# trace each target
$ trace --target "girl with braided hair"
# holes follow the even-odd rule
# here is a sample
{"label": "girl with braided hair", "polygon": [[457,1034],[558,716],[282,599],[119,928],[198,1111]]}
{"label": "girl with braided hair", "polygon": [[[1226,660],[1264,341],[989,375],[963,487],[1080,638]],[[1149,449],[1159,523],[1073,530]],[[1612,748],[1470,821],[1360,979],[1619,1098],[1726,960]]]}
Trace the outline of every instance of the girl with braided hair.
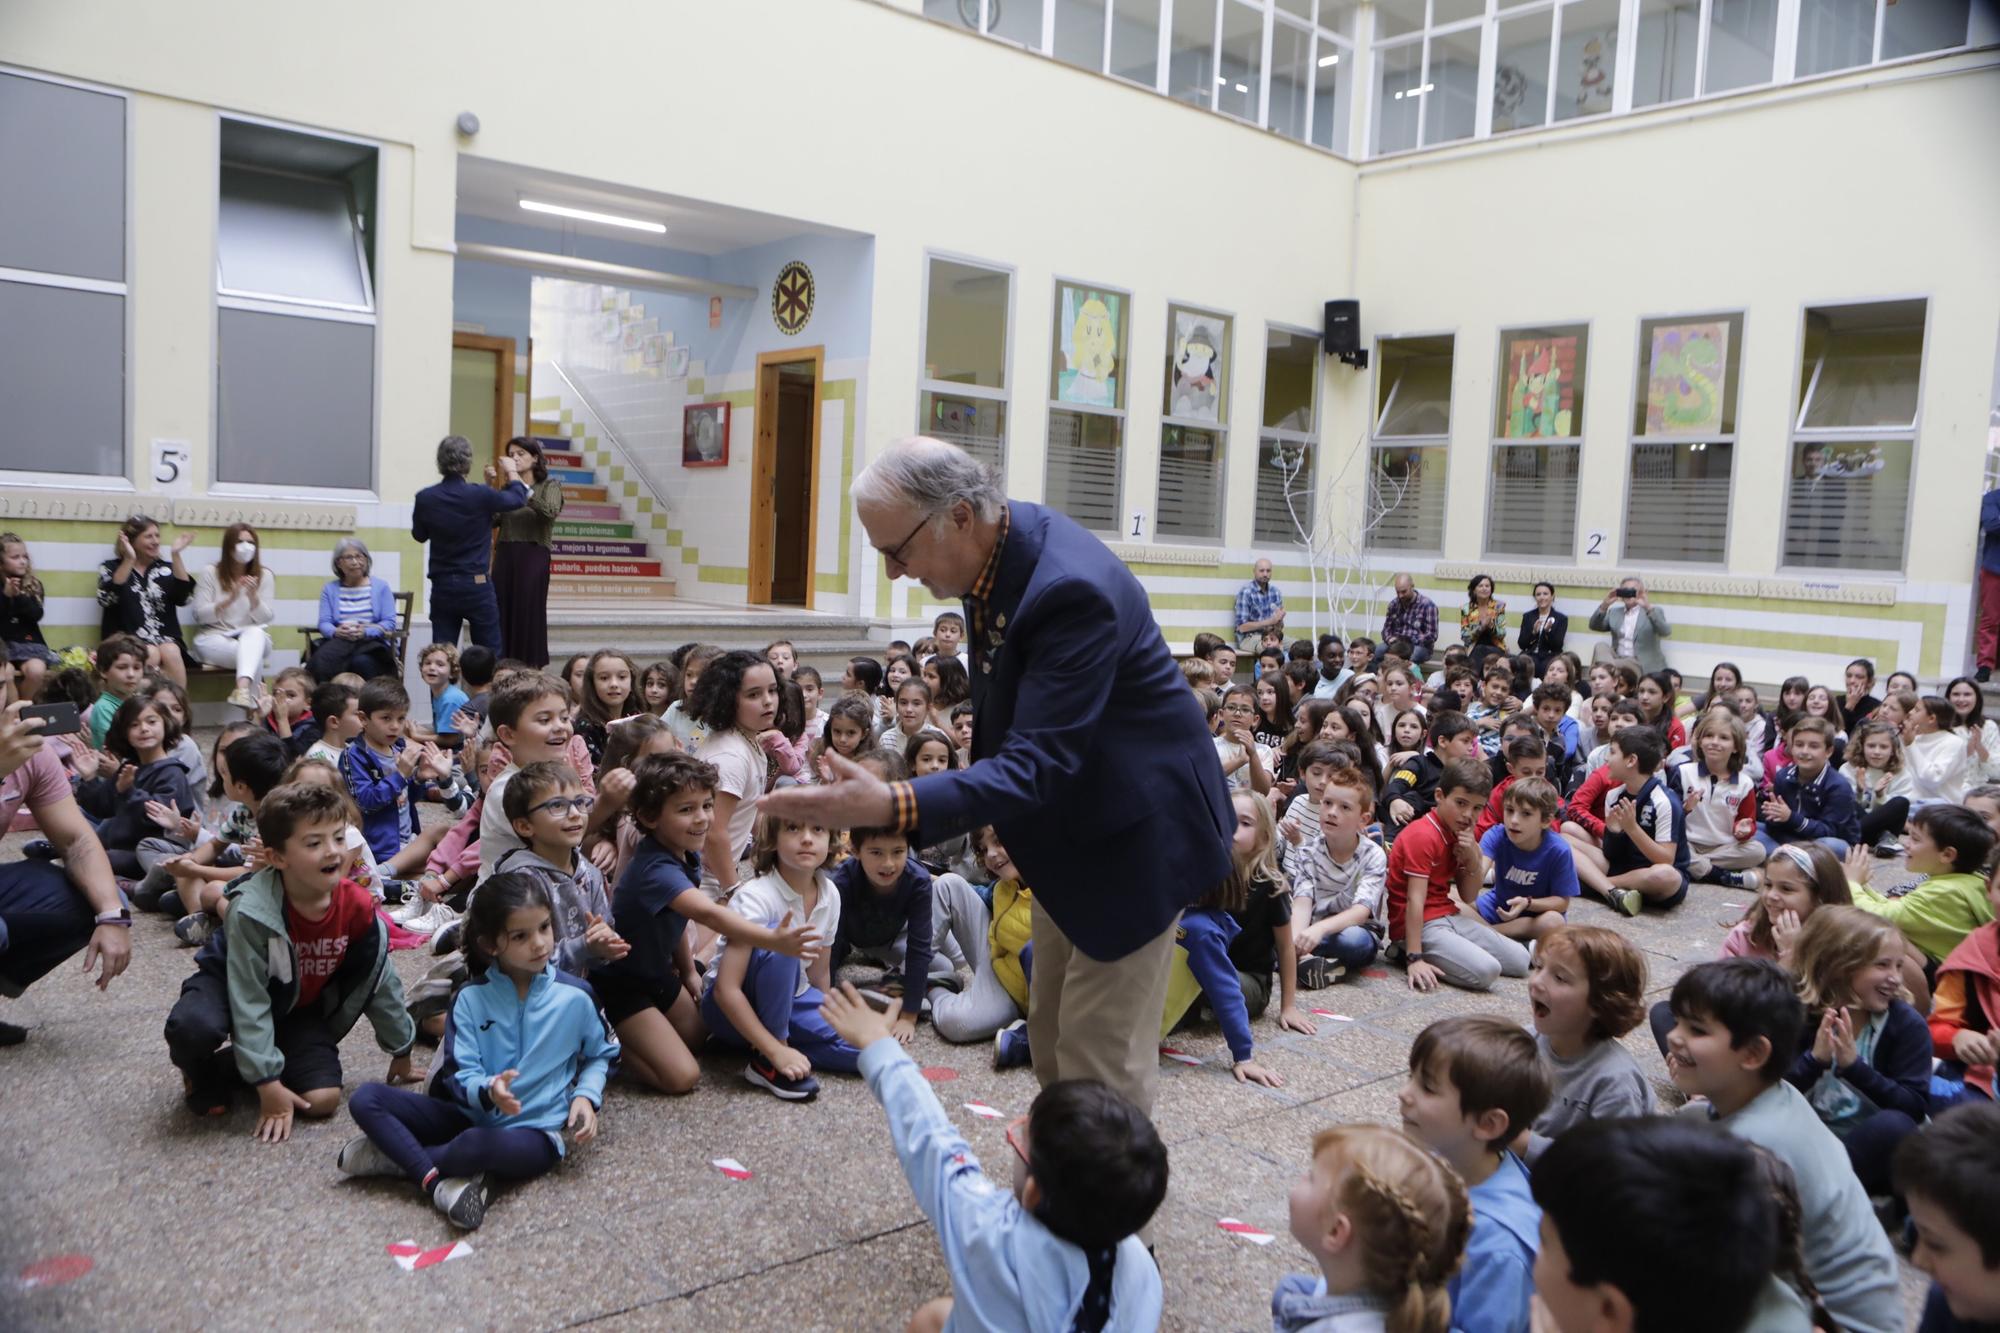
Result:
{"label": "girl with braided hair", "polygon": [[1466,1186],[1447,1164],[1407,1136],[1382,1126],[1358,1124],[1332,1127],[1314,1136],[1312,1165],[1289,1194],[1290,1233],[1319,1263],[1319,1277],[1291,1273],[1281,1280],[1272,1299],[1273,1327],[1286,1333],[1446,1333],[1452,1309],[1446,1283],[1459,1266],[1470,1228]]}

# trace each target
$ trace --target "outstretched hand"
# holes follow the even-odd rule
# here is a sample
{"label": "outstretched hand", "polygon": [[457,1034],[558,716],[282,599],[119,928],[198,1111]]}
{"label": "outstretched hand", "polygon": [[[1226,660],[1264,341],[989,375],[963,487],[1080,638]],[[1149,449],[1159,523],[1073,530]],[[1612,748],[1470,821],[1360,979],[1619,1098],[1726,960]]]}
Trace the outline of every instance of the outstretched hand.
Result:
{"label": "outstretched hand", "polygon": [[821,1008],[821,1014],[840,1037],[857,1050],[864,1049],[875,1041],[893,1035],[889,1019],[871,1007],[859,994],[852,983],[842,983],[837,989],[828,992]]}
{"label": "outstretched hand", "polygon": [[894,823],[894,804],[888,784],[869,770],[828,750],[824,755],[828,780],[819,785],[802,785],[776,789],[758,799],[759,812],[787,820],[816,822],[830,828],[878,828]]}

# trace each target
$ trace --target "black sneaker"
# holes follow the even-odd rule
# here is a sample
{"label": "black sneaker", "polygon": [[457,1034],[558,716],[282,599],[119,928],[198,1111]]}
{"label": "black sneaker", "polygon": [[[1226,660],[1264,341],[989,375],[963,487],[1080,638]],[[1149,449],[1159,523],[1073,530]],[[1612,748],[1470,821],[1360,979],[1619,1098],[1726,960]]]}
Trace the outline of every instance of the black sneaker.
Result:
{"label": "black sneaker", "polygon": [[0,1021],[0,1047],[19,1045],[25,1042],[27,1035],[27,1029],[17,1025]]}
{"label": "black sneaker", "polygon": [[482,1222],[487,1199],[487,1176],[483,1173],[471,1177],[455,1178],[439,1178],[432,1187],[432,1201],[453,1225],[463,1230],[476,1230]]}
{"label": "black sneaker", "polygon": [[1990,681],[1992,673],[1992,668],[1982,665],[1974,672],[1974,679],[1977,683],[1984,684]]}
{"label": "black sneaker", "polygon": [[780,1099],[792,1101],[804,1101],[813,1099],[819,1090],[819,1083],[809,1074],[801,1079],[789,1079],[778,1073],[773,1066],[760,1058],[754,1058],[744,1069],[743,1076],[747,1081],[764,1088]]}
{"label": "black sneaker", "polygon": [[41,861],[54,861],[57,857],[57,852],[52,842],[45,838],[37,838],[26,843],[22,849],[23,855],[29,859]]}
{"label": "black sneaker", "polygon": [[1297,968],[1297,983],[1300,988],[1311,990],[1324,989],[1346,974],[1346,967],[1314,953],[1298,961]]}

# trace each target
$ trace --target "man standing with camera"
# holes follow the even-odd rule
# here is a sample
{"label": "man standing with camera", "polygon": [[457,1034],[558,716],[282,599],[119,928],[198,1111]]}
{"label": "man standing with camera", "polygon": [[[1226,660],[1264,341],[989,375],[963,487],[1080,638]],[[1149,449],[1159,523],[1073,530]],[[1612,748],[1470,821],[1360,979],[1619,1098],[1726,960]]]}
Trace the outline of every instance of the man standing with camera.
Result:
{"label": "man standing with camera", "polygon": [[1633,659],[1648,674],[1666,669],[1667,665],[1659,640],[1671,635],[1671,628],[1663,611],[1649,601],[1642,579],[1629,577],[1607,593],[1588,621],[1590,629],[1611,636],[1593,650],[1593,662],[1615,659]]}

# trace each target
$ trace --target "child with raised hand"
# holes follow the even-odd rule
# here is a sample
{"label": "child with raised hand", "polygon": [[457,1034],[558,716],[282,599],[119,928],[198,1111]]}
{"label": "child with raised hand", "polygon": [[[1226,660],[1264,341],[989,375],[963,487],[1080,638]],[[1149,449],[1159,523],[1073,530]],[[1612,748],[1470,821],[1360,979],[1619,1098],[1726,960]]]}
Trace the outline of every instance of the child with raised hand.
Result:
{"label": "child with raised hand", "polygon": [[1318,1275],[1290,1274],[1279,1281],[1271,1302],[1273,1328],[1280,1333],[1446,1333],[1452,1311],[1446,1283],[1462,1257],[1470,1225],[1466,1186],[1441,1158],[1387,1127],[1356,1124],[1325,1128],[1314,1137],[1309,1169],[1293,1186],[1288,1197],[1290,1233],[1317,1263]]}
{"label": "child with raised hand", "polygon": [[1467,1015],[1435,1021],[1419,1034],[1409,1056],[1409,1077],[1398,1097],[1404,1132],[1443,1158],[1466,1183],[1473,1218],[1463,1265],[1448,1283],[1453,1328],[1527,1333],[1540,1214],[1531,1197],[1526,1167],[1508,1147],[1545,1109],[1551,1094],[1550,1078],[1534,1039],[1516,1023],[1491,1015]]}
{"label": "child with raised hand", "polygon": [[1410,988],[1420,991],[1433,990],[1442,981],[1468,989],[1489,990],[1500,975],[1525,976],[1529,957],[1526,946],[1491,929],[1475,914],[1467,915],[1459,904],[1475,905],[1482,888],[1483,861],[1470,829],[1491,788],[1487,764],[1476,759],[1456,759],[1446,765],[1437,780],[1434,806],[1396,839],[1388,857],[1385,912],[1389,933],[1388,954],[1405,965]]}
{"label": "child with raised hand", "polygon": [[1503,804],[1503,824],[1486,832],[1479,842],[1482,858],[1491,865],[1493,887],[1481,892],[1474,906],[1481,919],[1500,935],[1517,940],[1543,940],[1564,927],[1568,905],[1580,892],[1573,856],[1568,844],[1551,827],[1560,802],[1554,785],[1536,776],[1519,777],[1508,789]]}
{"label": "child with raised hand", "polygon": [[183,1074],[188,1108],[201,1115],[225,1114],[239,1080],[257,1088],[260,1109],[254,1137],[270,1143],[288,1139],[295,1112],[326,1119],[338,1108],[342,1078],[338,1044],[365,1012],[389,1061],[389,1082],[414,1081],[409,1054],[415,1037],[395,969],[388,965],[388,925],[367,893],[343,875],[349,802],[330,786],[301,785],[278,787],[261,802],[257,817],[265,867],[230,884],[224,926],[202,947],[165,1025],[170,1057]]}
{"label": "child with raised hand", "polygon": [[1969,933],[1995,918],[1982,873],[1996,843],[1993,831],[1979,816],[1959,805],[1933,805],[1920,808],[1911,816],[1906,835],[1908,868],[1926,877],[1896,898],[1884,897],[1867,884],[1870,867],[1866,856],[1849,857],[1847,869],[1860,886],[1852,905],[1895,923],[1927,972],[1945,959]]}
{"label": "child with raised hand", "polygon": [[2000,1326],[2000,1215],[1993,1202],[2000,1194],[2000,1107],[1988,1105],[1953,1110],[1917,1132],[1899,1147],[1893,1165],[1895,1188],[1907,1201],[1916,1236],[1910,1262],[1933,1279],[1917,1333],[1990,1333]]}
{"label": "child with raised hand", "polygon": [[1689,851],[1689,875],[1695,881],[1755,891],[1761,881],[1756,869],[1767,859],[1768,851],[1755,837],[1761,772],[1750,765],[1746,736],[1740,719],[1719,708],[1710,710],[1695,724],[1691,742],[1692,755],[1673,775],[1682,798]]}
{"label": "child with raised hand", "polygon": [[[115,776],[104,776],[79,784],[75,793],[78,805],[96,822],[97,840],[103,845],[115,875],[131,880],[147,874],[152,865],[142,863],[137,851],[143,841],[158,839],[172,844],[155,859],[187,850],[190,844],[178,836],[179,820],[193,816],[198,808],[186,763],[173,753],[182,735],[169,710],[136,693],[120,705],[107,730],[107,751],[119,761]],[[149,805],[158,807],[158,817],[149,812]],[[174,827],[166,826],[169,813]]]}
{"label": "child with raised hand", "polygon": [[[830,962],[823,954],[809,960],[774,953],[737,927],[721,930],[720,950],[706,972],[700,1015],[716,1043],[752,1053],[743,1078],[784,1100],[807,1101],[819,1092],[814,1068],[855,1072],[859,1053],[829,1027],[819,1010],[830,984]],[[797,919],[823,941],[838,937],[842,900],[823,868],[830,849],[829,831],[822,826],[764,816],[759,819],[752,857],[756,877],[740,885],[731,902],[735,914],[772,932]]]}
{"label": "child with raised hand", "polygon": [[1552,1098],[1534,1122],[1522,1148],[1524,1160],[1534,1163],[1553,1140],[1587,1121],[1654,1114],[1652,1086],[1620,1039],[1641,1021],[1648,973],[1643,953],[1621,935],[1602,927],[1567,925],[1540,941],[1529,968],[1529,997],[1537,1044],[1552,1073]]}
{"label": "child with raised hand", "polygon": [[1062,1080],[1045,1087],[1005,1136],[1014,1160],[1011,1190],[996,1189],[907,1053],[891,1035],[888,1018],[876,1012],[849,986],[842,986],[819,1010],[829,1029],[848,1049],[859,1049],[858,1066],[889,1119],[891,1136],[913,1194],[935,1227],[953,1293],[917,1310],[908,1327],[930,1333],[947,1328],[1082,1330],[1086,1333],[1148,1333],[1159,1325],[1162,1298],[1158,1270],[1137,1235],[1164,1199],[1168,1176],[1167,1152],[1149,1118],[1120,1094],[1094,1080]]}
{"label": "child with raised hand", "polygon": [[1380,948],[1384,928],[1381,916],[1388,864],[1387,853],[1364,834],[1373,813],[1373,792],[1364,774],[1352,767],[1331,768],[1320,787],[1317,834],[1299,847],[1293,861],[1292,937],[1300,986],[1317,990],[1373,961]]}
{"label": "child with raised hand", "polygon": [[1534,1275],[1537,1302],[1554,1333],[1644,1333],[1649,1330],[1702,1330],[1708,1333],[1811,1326],[1796,1303],[1794,1324],[1752,1322],[1773,1285],[1780,1258],[1781,1215],[1754,1148],[1708,1126],[1664,1119],[1615,1119],[1584,1123],[1558,1140],[1535,1163],[1530,1186],[1542,1216]]}
{"label": "child with raised hand", "polygon": [[[2000,1038],[1993,1024],[2000,1015],[2000,924],[1991,921],[1969,933],[1938,967],[1929,1024],[1933,1048],[1942,1061],[1932,1081],[1931,1108],[1934,1112],[1962,1102],[2000,1098],[2000,1079],[1996,1079],[1996,1065],[2000,1065]],[[1988,902],[2000,910],[2000,869],[1988,879]]]}
{"label": "child with raised hand", "polygon": [[472,980],[457,994],[429,1096],[374,1082],[362,1085],[352,1097],[351,1112],[362,1133],[342,1146],[335,1163],[344,1176],[402,1176],[416,1186],[455,1228],[474,1230],[483,1221],[491,1177],[523,1182],[549,1171],[565,1156],[564,1129],[580,1144],[594,1140],[607,1075],[618,1052],[587,990],[566,980],[554,958],[559,942],[544,885],[532,876],[502,873],[482,883],[465,922],[466,961]]}
{"label": "child with raised hand", "polygon": [[601,963],[626,957],[631,948],[608,923],[613,913],[602,872],[581,851],[588,814],[596,799],[583,790],[579,777],[564,764],[543,762],[522,767],[508,785],[504,799],[506,816],[525,845],[504,855],[495,873],[527,875],[541,886],[555,915],[555,966],[572,976],[583,977]]}
{"label": "child with raised hand", "polygon": [[103,688],[87,715],[91,745],[100,750],[105,748],[107,734],[114,716],[121,705],[140,691],[146,673],[147,646],[132,635],[116,634],[101,641],[94,653],[93,661]]}
{"label": "child with raised hand", "polygon": [[1840,1143],[1802,1094],[1784,1079],[1805,1027],[1805,1014],[1790,976],[1774,963],[1755,959],[1725,959],[1696,965],[1677,980],[1670,1001],[1676,1024],[1669,1035],[1667,1067],[1674,1084],[1690,1096],[1707,1099],[1683,1114],[1708,1117],[1737,1137],[1764,1149],[1791,1169],[1801,1206],[1805,1271],[1840,1328],[1851,1333],[1900,1333],[1904,1328],[1898,1269],[1893,1250]]}
{"label": "child with raised hand", "polygon": [[584,671],[580,705],[575,718],[575,732],[584,739],[592,769],[601,764],[613,724],[642,710],[637,691],[638,670],[631,658],[619,649],[599,649],[589,657]]}
{"label": "child with raised hand", "polygon": [[1832,907],[1816,912],[1800,933],[1791,967],[1806,1005],[1806,1031],[1810,1034],[1784,1075],[1806,1097],[1825,1124],[1841,1138],[1857,1176],[1871,1194],[1889,1193],[1890,1160],[1895,1148],[1926,1116],[1931,1084],[1932,1042],[1923,1017],[1904,1000],[1901,974],[1904,950],[1895,926],[1852,907]]}
{"label": "child with raised hand", "polygon": [[264,725],[286,743],[288,750],[294,758],[303,756],[320,737],[324,729],[310,706],[315,684],[310,673],[300,666],[286,667],[278,673],[269,692],[260,694],[255,711],[263,720]]}

